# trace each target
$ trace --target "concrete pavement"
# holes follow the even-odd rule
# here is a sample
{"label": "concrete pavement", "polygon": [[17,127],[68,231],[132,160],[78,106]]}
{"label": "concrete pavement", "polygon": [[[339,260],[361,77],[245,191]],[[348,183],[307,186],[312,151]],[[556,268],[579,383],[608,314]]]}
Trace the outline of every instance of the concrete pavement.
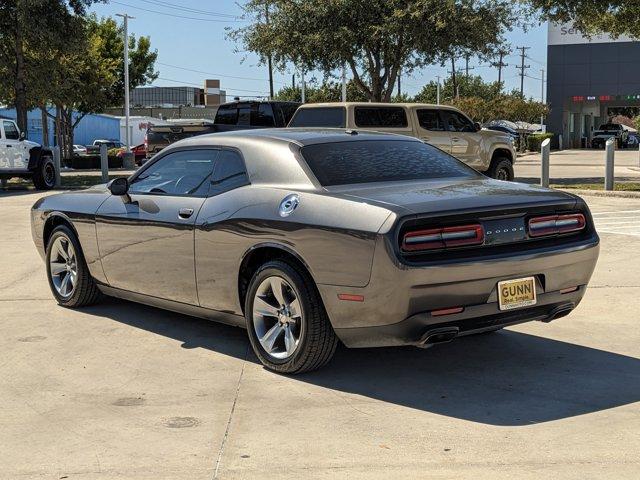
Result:
{"label": "concrete pavement", "polygon": [[568,317],[549,324],[529,323],[494,334],[467,338],[424,351],[412,348],[349,350],[340,347],[333,362],[321,371],[295,377],[278,376],[263,369],[252,355],[242,330],[122,301],[108,300],[92,308],[76,311],[57,306],[48,290],[44,266],[31,243],[27,211],[40,194],[31,192],[0,192],[0,228],[3,240],[3,274],[0,278],[0,446],[0,479],[82,479],[425,478],[521,479],[546,478],[578,479],[591,478],[633,479],[640,475],[640,278],[639,236],[609,232],[612,218],[627,217],[640,222],[640,200],[586,197],[603,232],[601,257],[583,304]]}

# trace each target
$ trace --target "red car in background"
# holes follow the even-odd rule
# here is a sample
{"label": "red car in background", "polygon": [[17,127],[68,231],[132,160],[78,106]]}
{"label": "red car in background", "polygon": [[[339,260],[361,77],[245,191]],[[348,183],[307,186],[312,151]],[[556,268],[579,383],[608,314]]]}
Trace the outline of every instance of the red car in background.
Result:
{"label": "red car in background", "polygon": [[[134,161],[137,166],[140,166],[146,157],[146,146],[144,143],[131,148],[131,150],[134,155]],[[119,150],[116,156],[119,158],[122,158],[125,152],[125,148]]]}

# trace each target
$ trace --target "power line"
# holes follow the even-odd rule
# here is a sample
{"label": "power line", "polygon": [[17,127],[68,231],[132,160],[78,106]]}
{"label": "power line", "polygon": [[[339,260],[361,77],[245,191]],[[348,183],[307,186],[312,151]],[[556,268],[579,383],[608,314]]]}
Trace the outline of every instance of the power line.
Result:
{"label": "power line", "polygon": [[527,55],[526,58],[542,66],[546,66],[546,63],[541,62]]}
{"label": "power line", "polygon": [[[201,88],[201,84],[185,81],[167,78],[165,77],[157,77],[158,80],[162,80],[177,83],[196,86]],[[264,91],[251,90],[239,89],[227,89],[223,89],[228,92],[244,92],[257,93],[261,93],[266,94],[263,96],[268,96],[268,92]]]}
{"label": "power line", "polygon": [[[268,80],[265,78],[249,77],[243,77],[227,75],[205,71],[188,68],[166,63],[160,62],[155,62],[159,65],[186,71],[190,72],[203,74],[212,76],[217,77],[228,78],[240,80],[259,81],[265,82]],[[274,83],[285,84],[285,82],[275,81],[274,79]]]}
{"label": "power line", "polygon": [[169,2],[164,1],[160,0],[138,0],[146,3],[166,8],[204,15],[216,16],[220,17],[224,17],[232,19],[238,19],[240,18],[236,15],[220,13],[197,9],[189,7],[176,5]]}
{"label": "power line", "polygon": [[135,6],[114,0],[110,0],[111,3],[123,6],[128,8],[132,8],[147,12],[156,14],[160,15],[169,16],[173,18],[178,18],[199,21],[221,23],[228,23],[241,22],[244,20],[233,20],[231,19],[227,20],[195,17],[179,15],[171,13],[162,12],[155,10],[148,9],[141,7]]}
{"label": "power line", "polygon": [[509,64],[503,62],[503,60],[507,52],[504,50],[502,50],[498,52],[499,57],[499,61],[496,63],[492,63],[491,66],[499,68],[498,69],[498,82],[500,85],[499,89],[503,88],[501,87],[502,79],[502,69],[505,67],[509,66]]}

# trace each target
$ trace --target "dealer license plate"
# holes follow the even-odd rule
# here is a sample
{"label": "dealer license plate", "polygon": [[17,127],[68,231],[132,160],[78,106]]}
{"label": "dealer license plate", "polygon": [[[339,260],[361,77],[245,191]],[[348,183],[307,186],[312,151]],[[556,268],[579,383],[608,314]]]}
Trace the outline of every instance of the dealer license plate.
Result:
{"label": "dealer license plate", "polygon": [[537,300],[536,293],[536,284],[534,276],[525,278],[504,281],[498,282],[498,288],[499,306],[500,310],[509,310],[535,305]]}

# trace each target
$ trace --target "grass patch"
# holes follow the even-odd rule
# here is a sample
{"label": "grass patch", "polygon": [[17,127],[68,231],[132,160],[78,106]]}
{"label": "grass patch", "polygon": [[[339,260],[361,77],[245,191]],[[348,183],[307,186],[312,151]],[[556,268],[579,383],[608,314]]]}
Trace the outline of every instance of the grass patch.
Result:
{"label": "grass patch", "polygon": [[[553,188],[571,189],[592,190],[599,190],[604,191],[604,182],[599,183],[587,183],[565,184],[556,184],[550,186]],[[614,183],[614,191],[621,191],[640,192],[640,182],[626,182],[622,183]]]}

